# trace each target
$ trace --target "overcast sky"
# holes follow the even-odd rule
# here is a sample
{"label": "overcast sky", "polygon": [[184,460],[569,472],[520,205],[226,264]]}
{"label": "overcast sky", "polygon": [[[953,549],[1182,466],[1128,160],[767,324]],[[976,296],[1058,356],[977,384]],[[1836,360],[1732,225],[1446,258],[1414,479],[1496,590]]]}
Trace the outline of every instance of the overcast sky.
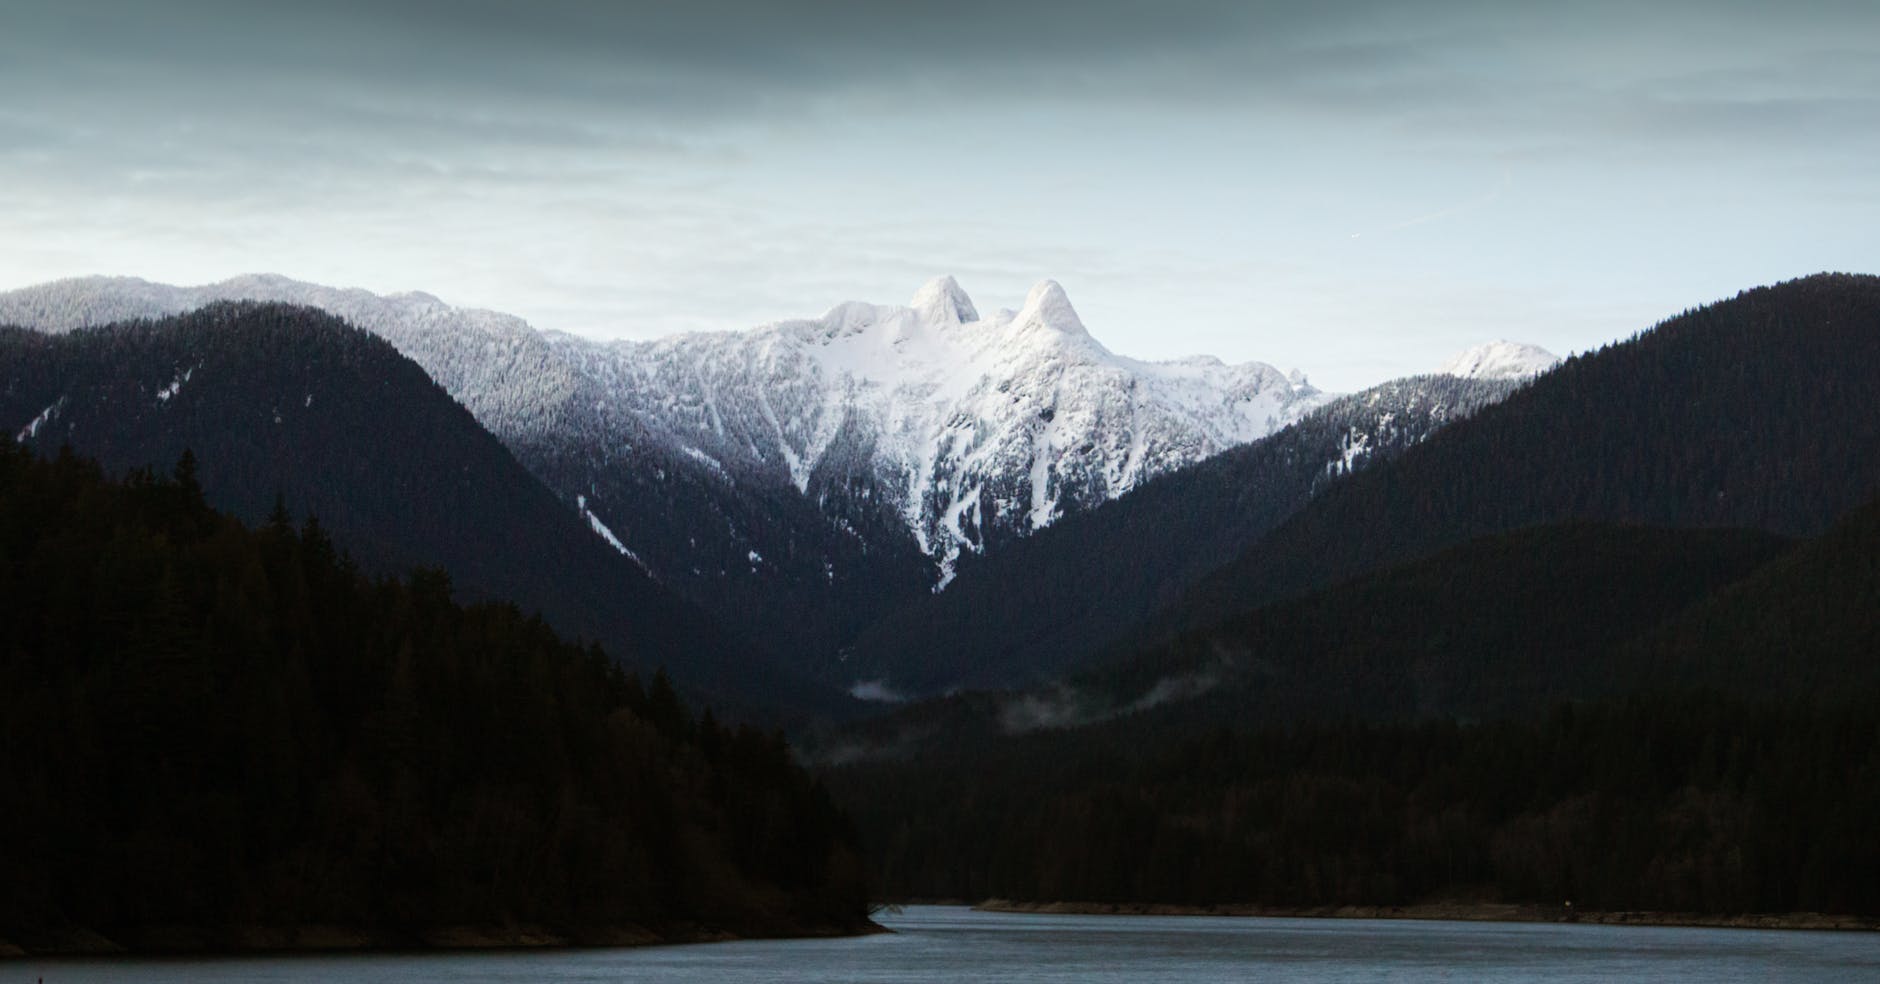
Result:
{"label": "overcast sky", "polygon": [[1117,352],[1153,359],[1202,352],[1305,369],[1320,385],[1344,390],[1431,366],[1456,348],[1502,336],[1568,352],[1624,336],[1676,311],[1759,284],[1830,268],[1880,273],[1880,2],[1553,2],[955,2],[700,0],[666,3],[176,0],[0,0],[0,289],[95,272],[195,284],[253,271],[381,291],[424,289],[453,303],[515,312],[539,326],[610,338],[741,327],[820,312],[847,298],[900,303],[931,275],[955,274],[984,311],[1019,304],[1033,280],[1059,279],[1093,333]]}

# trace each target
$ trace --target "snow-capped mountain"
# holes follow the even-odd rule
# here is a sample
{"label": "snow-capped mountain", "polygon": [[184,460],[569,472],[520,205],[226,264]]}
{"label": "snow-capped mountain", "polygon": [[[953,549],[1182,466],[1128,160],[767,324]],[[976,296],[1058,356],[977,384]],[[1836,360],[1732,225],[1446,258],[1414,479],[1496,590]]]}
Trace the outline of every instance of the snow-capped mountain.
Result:
{"label": "snow-capped mountain", "polygon": [[[630,518],[607,510],[603,472],[627,455],[658,472],[694,470],[694,478],[798,496],[813,504],[836,528],[859,537],[887,525],[900,525],[931,563],[934,586],[944,587],[961,552],[987,549],[1122,494],[1148,478],[1269,434],[1327,399],[1303,380],[1261,363],[1230,366],[1208,356],[1158,364],[1116,356],[1088,333],[1062,289],[1050,280],[1036,285],[1019,308],[983,317],[951,277],[927,283],[904,307],[847,302],[818,319],[786,321],[743,332],[693,334],[648,342],[604,342],[532,329],[519,319],[493,312],[454,308],[427,294],[374,295],[267,276],[247,276],[203,287],[177,288],[122,277],[70,280],[0,295],[0,320],[50,330],[186,311],[220,298],[282,301],[322,308],[384,337],[418,363],[527,463],[558,462],[544,480],[658,575],[682,575],[693,561],[638,549]],[[755,573],[765,553],[752,541],[747,560]]]}
{"label": "snow-capped mountain", "polygon": [[1547,371],[1562,360],[1552,353],[1535,345],[1498,340],[1469,348],[1453,356],[1436,369],[1437,373],[1473,379],[1527,379]]}
{"label": "snow-capped mountain", "polygon": [[1020,308],[982,318],[957,283],[946,277],[925,285],[906,306],[842,304],[820,319],[781,322],[748,332],[686,335],[657,341],[604,344],[551,335],[557,353],[608,395],[601,411],[650,423],[691,457],[726,473],[789,486],[818,502],[849,496],[879,497],[937,564],[939,586],[944,586],[959,555],[1043,528],[1064,515],[1119,496],[1147,478],[1264,436],[1323,401],[1319,392],[1259,362],[1231,367],[1209,357],[1154,364],[1114,355],[1087,332],[1060,286],[1047,280],[1033,288]]}
{"label": "snow-capped mountain", "polygon": [[1361,472],[1393,461],[1453,423],[1501,400],[1525,384],[1517,380],[1470,379],[1441,374],[1403,378],[1332,400],[1281,431],[1147,483],[1131,494],[1069,519],[985,558],[946,592],[919,597],[862,631],[849,646],[850,693],[863,699],[938,694],[954,688],[999,688],[1056,678],[1090,659],[1114,653],[1119,642],[1215,569],[1244,552],[1316,497]]}

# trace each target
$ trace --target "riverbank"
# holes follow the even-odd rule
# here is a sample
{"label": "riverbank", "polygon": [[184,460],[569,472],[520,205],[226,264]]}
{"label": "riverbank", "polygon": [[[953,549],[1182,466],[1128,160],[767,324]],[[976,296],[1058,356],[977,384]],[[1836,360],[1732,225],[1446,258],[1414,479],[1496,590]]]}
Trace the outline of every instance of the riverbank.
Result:
{"label": "riverbank", "polygon": [[1880,919],[1817,913],[1791,913],[1726,915],[1637,911],[1582,911],[1577,907],[1458,902],[1425,903],[1402,906],[1357,906],[1291,907],[1231,904],[1204,906],[1153,904],[1057,902],[1044,903],[989,899],[972,907],[986,912],[1097,915],[1219,916],[1283,918],[1390,919],[1491,922],[1563,922],[1595,924],[1719,928],[1861,931],[1880,931]]}
{"label": "riverbank", "polygon": [[735,931],[700,924],[678,923],[655,926],[628,925],[564,931],[530,926],[504,927],[451,926],[410,933],[379,933],[334,926],[200,928],[196,927],[153,927],[109,935],[86,928],[0,938],[0,958],[165,955],[218,955],[284,953],[371,952],[628,947],[723,942],[738,940],[837,938],[891,932],[870,920],[856,925],[779,927],[769,931]]}

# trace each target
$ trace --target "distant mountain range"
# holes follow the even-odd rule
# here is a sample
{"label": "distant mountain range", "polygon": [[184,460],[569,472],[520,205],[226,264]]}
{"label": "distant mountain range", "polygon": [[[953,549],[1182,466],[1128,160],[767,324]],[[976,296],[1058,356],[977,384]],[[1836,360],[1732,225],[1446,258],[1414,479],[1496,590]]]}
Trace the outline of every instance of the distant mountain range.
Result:
{"label": "distant mountain range", "polygon": [[[0,320],[51,332],[188,311],[221,298],[284,302],[320,308],[388,340],[456,398],[611,549],[730,628],[794,656],[834,680],[854,675],[837,656],[889,612],[954,585],[961,569],[1164,475],[1251,443],[1324,407],[1332,397],[1266,364],[1227,365],[1208,357],[1154,364],[1114,355],[1088,334],[1061,288],[1047,280],[1018,308],[983,317],[951,277],[926,284],[906,306],[842,304],[820,319],[784,322],[745,332],[689,335],[657,341],[604,343],[535,330],[507,314],[454,308],[426,294],[379,295],[253,275],[190,289],[119,277],[68,280],[0,295]],[[1295,463],[1311,489],[1329,474],[1414,442],[1448,417],[1446,405],[1390,408],[1377,403],[1375,420],[1347,425],[1315,462]],[[1500,344],[1456,359],[1457,372],[1481,378],[1520,378],[1552,362],[1543,351]]]}
{"label": "distant mountain range", "polygon": [[1047,526],[1059,517],[1122,494],[1143,480],[1268,434],[1325,399],[1304,381],[1257,362],[1231,367],[1207,356],[1169,363],[1142,362],[1111,354],[1086,331],[1060,286],[1047,280],[1034,288],[1021,308],[983,318],[951,277],[931,281],[905,307],[842,303],[820,319],[783,322],[744,332],[683,335],[651,342],[603,342],[532,330],[513,316],[453,308],[421,292],[381,297],[261,275],[181,289],[118,277],[63,281],[0,296],[0,321],[52,331],[187,311],[217,299],[293,302],[329,311],[393,342],[511,446],[561,442],[654,443],[675,465],[749,486],[787,486],[821,506],[835,526],[860,537],[851,513],[891,519],[933,563],[935,581],[945,583],[958,557]]}

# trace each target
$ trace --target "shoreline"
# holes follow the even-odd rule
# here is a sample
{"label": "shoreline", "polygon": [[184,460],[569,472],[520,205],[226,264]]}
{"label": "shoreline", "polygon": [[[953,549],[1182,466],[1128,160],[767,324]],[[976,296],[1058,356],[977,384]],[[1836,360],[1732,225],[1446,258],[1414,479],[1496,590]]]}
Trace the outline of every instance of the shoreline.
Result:
{"label": "shoreline", "polygon": [[1483,922],[1559,923],[1706,928],[1871,932],[1880,930],[1880,918],[1806,912],[1728,915],[1624,910],[1584,911],[1570,907],[1529,904],[1450,902],[1422,903],[1400,906],[1354,905],[1332,906],[1278,906],[1245,904],[1185,905],[1142,903],[1028,902],[989,898],[971,906],[975,911],[1023,914],[1175,916],[1211,916],[1263,918],[1384,919]]}
{"label": "shoreline", "polygon": [[87,928],[0,939],[0,961],[43,958],[245,957],[311,955],[338,953],[434,953],[489,950],[578,949],[680,945],[770,939],[823,939],[865,936],[893,932],[870,919],[856,925],[792,927],[774,932],[755,931],[737,932],[713,926],[680,922],[652,928],[638,924],[562,931],[533,926],[501,927],[449,926],[408,933],[375,933],[347,927],[315,925],[292,927],[151,927],[110,936]]}

